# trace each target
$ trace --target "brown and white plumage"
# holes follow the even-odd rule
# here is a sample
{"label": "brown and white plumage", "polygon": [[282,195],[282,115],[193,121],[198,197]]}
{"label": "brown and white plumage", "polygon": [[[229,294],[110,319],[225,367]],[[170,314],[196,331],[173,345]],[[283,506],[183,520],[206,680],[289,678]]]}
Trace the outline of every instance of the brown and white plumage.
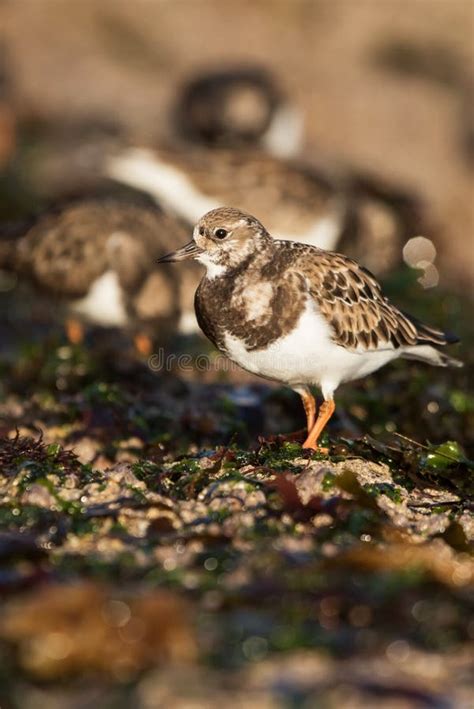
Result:
{"label": "brown and white plumage", "polygon": [[[304,244],[274,239],[256,218],[232,208],[211,210],[199,221],[194,231],[194,242],[163,259],[169,261],[193,258],[205,265],[207,272],[196,293],[196,313],[201,328],[216,346],[245,369],[265,377],[286,383],[301,394],[308,416],[309,435],[305,445],[313,449],[326,422],[334,410],[333,395],[340,384],[366,375],[398,357],[415,359],[439,366],[461,366],[460,362],[435,349],[457,340],[405,314],[387,299],[373,275],[348,257]],[[313,422],[314,402],[309,388],[312,384],[320,387],[325,400],[317,421]]]}

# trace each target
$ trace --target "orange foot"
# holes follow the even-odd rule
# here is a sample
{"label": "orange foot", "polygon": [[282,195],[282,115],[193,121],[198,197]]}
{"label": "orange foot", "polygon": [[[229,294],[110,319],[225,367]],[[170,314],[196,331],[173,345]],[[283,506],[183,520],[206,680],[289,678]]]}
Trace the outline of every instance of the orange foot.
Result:
{"label": "orange foot", "polygon": [[137,352],[144,357],[150,356],[153,351],[153,344],[151,338],[147,335],[143,333],[137,333],[134,338],[134,345]]}
{"label": "orange foot", "polygon": [[65,330],[67,338],[71,344],[78,345],[82,343],[84,339],[84,328],[81,322],[74,318],[68,318],[65,323]]}
{"label": "orange foot", "polygon": [[327,423],[335,411],[335,404],[333,400],[330,400],[324,401],[320,408],[315,424],[309,432],[308,436],[303,445],[303,449],[311,449],[315,451],[323,453],[323,452],[327,453],[329,450],[321,448],[316,444]]}

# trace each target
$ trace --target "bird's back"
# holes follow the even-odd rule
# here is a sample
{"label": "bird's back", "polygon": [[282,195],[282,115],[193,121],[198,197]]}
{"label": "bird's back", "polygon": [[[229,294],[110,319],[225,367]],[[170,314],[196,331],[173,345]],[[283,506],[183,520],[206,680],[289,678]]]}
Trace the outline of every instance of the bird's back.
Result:
{"label": "bird's back", "polygon": [[305,278],[315,305],[331,326],[334,342],[350,349],[376,350],[387,347],[401,348],[427,344],[440,346],[456,342],[457,338],[444,332],[438,328],[426,325],[414,317],[402,311],[385,296],[379,283],[372,273],[345,255],[304,245],[292,245],[295,267]]}

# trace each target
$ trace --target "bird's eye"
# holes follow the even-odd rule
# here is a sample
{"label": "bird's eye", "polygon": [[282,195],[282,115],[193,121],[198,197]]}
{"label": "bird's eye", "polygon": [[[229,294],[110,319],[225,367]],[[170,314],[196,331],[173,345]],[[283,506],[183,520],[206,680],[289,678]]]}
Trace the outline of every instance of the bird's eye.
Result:
{"label": "bird's eye", "polygon": [[199,229],[199,233],[202,237],[204,234],[204,227],[201,226]]}
{"label": "bird's eye", "polygon": [[226,229],[220,228],[215,231],[215,236],[219,239],[223,239],[228,235],[228,231]]}

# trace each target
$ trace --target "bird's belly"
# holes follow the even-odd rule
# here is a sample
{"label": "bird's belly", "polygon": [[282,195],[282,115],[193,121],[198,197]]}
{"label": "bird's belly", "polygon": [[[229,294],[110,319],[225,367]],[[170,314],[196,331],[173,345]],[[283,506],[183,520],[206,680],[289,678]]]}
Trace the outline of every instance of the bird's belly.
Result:
{"label": "bird's belly", "polygon": [[256,350],[247,350],[243,341],[226,334],[225,339],[225,349],[228,356],[243,368],[258,375],[286,383],[292,386],[303,383],[319,385],[325,391],[334,391],[340,383],[356,379],[371,373],[398,355],[393,349],[368,352],[350,351],[333,342],[329,325],[313,306],[309,305],[303,313],[294,329],[265,348]]}
{"label": "bird's belly", "polygon": [[225,334],[225,350],[227,355],[245,369],[262,376],[291,384],[311,381],[317,383],[320,364],[328,354],[327,350],[335,347],[328,336],[328,327],[321,316],[316,312],[313,306],[309,304],[303,312],[294,328],[264,348],[248,350],[245,345],[245,341],[236,338],[229,334]]}

